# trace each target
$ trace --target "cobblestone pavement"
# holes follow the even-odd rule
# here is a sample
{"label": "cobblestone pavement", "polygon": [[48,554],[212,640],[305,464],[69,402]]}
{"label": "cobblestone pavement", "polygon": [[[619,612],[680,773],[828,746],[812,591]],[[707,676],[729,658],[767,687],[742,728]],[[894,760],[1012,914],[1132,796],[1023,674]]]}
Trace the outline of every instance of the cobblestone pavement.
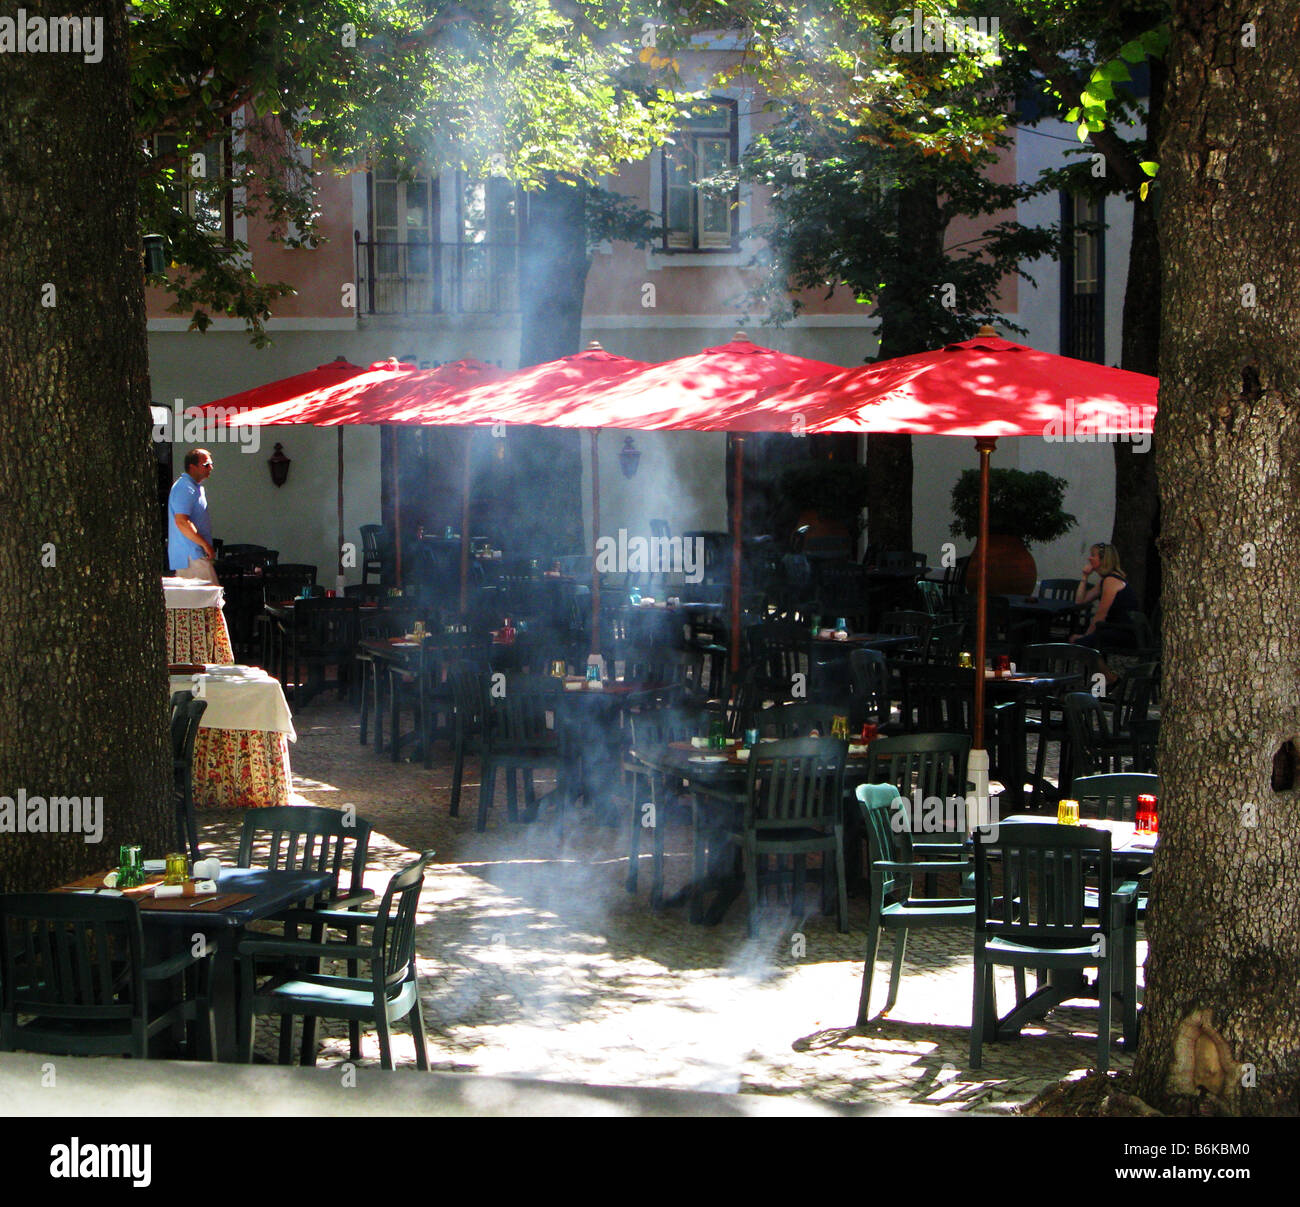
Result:
{"label": "cobblestone pavement", "polygon": [[[290,749],[297,802],[341,808],[350,804],[375,826],[367,884],[378,892],[413,852],[434,849],[421,903],[418,958],[431,1060],[435,1069],[592,1083],[806,1096],[834,1102],[924,1103],[955,1110],[1008,1111],[1058,1079],[1087,1070],[1095,1054],[1096,1004],[1061,1007],[1015,1042],[986,1046],[982,1070],[967,1069],[972,980],[969,936],[957,931],[912,932],[897,1003],[890,1016],[855,1029],[867,909],[862,897],[850,898],[850,932],[837,934],[833,919],[815,914],[801,922],[774,901],[755,939],[747,938],[742,901],[715,927],[691,925],[680,906],[656,913],[649,906],[650,859],[643,853],[640,892],[626,892],[627,842],[623,828],[598,824],[581,806],[568,814],[563,828],[547,808],[534,824],[510,823],[499,806],[482,836],[473,830],[478,798],[477,762],[469,763],[459,819],[448,817],[450,758],[441,742],[431,771],[360,745],[356,709],[318,699],[295,718],[300,740]],[[233,810],[199,814],[205,840],[233,858],[241,813]],[[690,865],[690,829],[669,829],[668,892],[685,884]],[[347,1059],[344,1027],[324,1025],[321,1064]],[[877,965],[872,1009],[883,1007],[892,947],[885,935]],[[404,1067],[414,1063],[410,1034],[399,1030],[394,1057]],[[260,1026],[258,1051],[269,1058],[274,1051],[275,1023]],[[373,1033],[364,1039],[363,1063],[379,1061]],[[1012,1000],[1010,976],[998,983],[1001,1010]],[[1115,1037],[1111,1067],[1129,1067]]]}

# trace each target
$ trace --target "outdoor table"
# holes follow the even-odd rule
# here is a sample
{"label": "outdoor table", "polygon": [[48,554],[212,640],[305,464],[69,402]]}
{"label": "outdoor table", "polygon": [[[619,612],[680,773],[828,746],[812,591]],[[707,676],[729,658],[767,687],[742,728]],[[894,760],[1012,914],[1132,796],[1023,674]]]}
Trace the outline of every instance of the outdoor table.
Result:
{"label": "outdoor table", "polygon": [[1054,622],[1082,614],[1091,604],[1080,605],[1071,600],[1044,599],[1032,596],[1006,594],[999,597],[1006,600],[1014,616],[1034,621],[1037,627],[1039,642],[1051,641],[1051,627]]}
{"label": "outdoor table", "polygon": [[235,660],[223,609],[225,598],[224,587],[192,580],[164,576],[162,580],[165,596],[167,656],[169,663],[209,664],[229,664]]}
{"label": "outdoor table", "polygon": [[998,676],[993,671],[985,670],[985,698],[988,705],[1010,702],[1016,704],[1013,733],[1004,734],[1005,741],[1002,747],[991,752],[995,770],[1003,780],[1005,797],[1017,809],[1025,806],[1024,783],[1032,780],[1031,798],[1054,801],[1058,789],[1048,781],[1031,777],[1028,771],[1025,748],[1025,708],[1033,700],[1056,695],[1065,690],[1078,687],[1083,679],[1079,673],[1047,674],[1021,673]]}
{"label": "outdoor table", "polygon": [[[1095,996],[1104,989],[1099,984],[1089,985],[1082,970],[1049,970],[1048,979],[1012,1011],[998,1022],[997,1035],[998,1040],[1016,1038],[1027,1023],[1043,1018],[1049,1010],[1069,1000]],[[1117,883],[1133,879],[1151,867],[1158,836],[1136,834],[1136,823],[1101,819],[1080,819],[1079,826],[1110,832],[1112,844],[1112,876]],[[999,824],[1027,823],[1049,825],[1057,824],[1055,816],[1015,814],[1000,819]],[[1136,948],[1125,957],[1136,960]]]}
{"label": "outdoor table", "polygon": [[566,784],[574,786],[573,797],[580,796],[599,809],[612,786],[618,783],[618,768],[623,745],[623,718],[625,711],[656,692],[666,690],[668,685],[615,679],[594,688],[584,677],[566,676],[556,699],[555,726],[560,735],[562,755],[567,765]]}
{"label": "outdoor table", "polygon": [[[748,752],[742,757],[737,753],[741,749],[733,742],[723,749],[699,748],[688,742],[674,742],[664,746],[637,748],[635,756],[654,772],[670,779],[686,781],[697,800],[702,796],[722,807],[743,808],[749,758],[754,756]],[[672,898],[663,902],[665,907],[688,902],[690,922],[713,925],[720,922],[743,888],[737,854],[736,866],[724,869],[714,861],[703,880],[692,882]],[[849,746],[845,775],[846,793],[866,779],[870,756],[869,744],[853,744]],[[716,892],[716,899],[706,907],[704,897],[708,892]],[[764,741],[752,749],[761,752]]]}
{"label": "outdoor table", "polygon": [[212,667],[207,674],[169,676],[169,692],[188,690],[207,701],[194,746],[193,777],[195,804],[202,808],[253,807],[290,804],[291,775],[287,742],[297,740],[291,715],[279,682],[257,667]]}
{"label": "outdoor table", "polygon": [[[247,925],[304,902],[333,887],[333,874],[315,871],[294,872],[225,867],[217,879],[217,894],[155,899],[151,891],[163,878],[151,875],[140,888],[126,890],[126,895],[138,901],[149,961],[165,957],[183,945],[191,948],[201,936],[212,950],[210,993],[214,1022],[213,1047],[218,1061],[236,1062],[241,1059],[238,1004],[235,980],[235,955]],[[100,872],[54,891],[84,891],[101,884],[106,873]]]}

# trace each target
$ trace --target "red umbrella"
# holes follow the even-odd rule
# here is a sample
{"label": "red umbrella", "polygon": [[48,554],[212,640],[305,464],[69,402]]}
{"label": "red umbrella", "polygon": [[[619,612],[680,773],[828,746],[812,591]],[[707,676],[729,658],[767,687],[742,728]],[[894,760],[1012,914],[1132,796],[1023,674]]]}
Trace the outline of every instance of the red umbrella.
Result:
{"label": "red umbrella", "polygon": [[[728,343],[659,364],[640,366],[638,371],[603,374],[590,373],[585,384],[573,365],[557,375],[551,367],[589,357],[621,360],[595,350],[519,373],[498,386],[469,391],[440,413],[440,422],[521,423],[561,427],[586,427],[592,430],[593,500],[593,534],[599,531],[597,435],[601,427],[652,429],[726,430],[712,421],[717,414],[734,412],[737,400],[800,379],[835,371],[839,367],[756,345],[741,332]],[[740,566],[743,438],[736,439],[734,457],[732,592],[732,671],[739,669]],[[599,578],[593,560],[593,654],[598,653]]]}
{"label": "red umbrella", "polygon": [[[921,434],[973,435],[980,460],[979,550],[988,549],[989,460],[998,436],[1039,436],[1048,441],[1091,441],[1153,430],[1158,378],[1041,352],[999,338],[986,326],[977,337],[936,351],[904,357],[797,383],[759,395],[719,420],[724,424],[753,424],[760,429],[785,429],[796,417],[808,432],[840,431]],[[976,670],[971,766],[978,799],[986,799],[988,762],[983,733],[984,677]],[[977,559],[976,667],[984,667],[987,606],[987,563],[983,555]]]}
{"label": "red umbrella", "polygon": [[1157,378],[1046,353],[988,334],[934,351],[889,360],[800,382],[764,393],[717,415],[718,426],[755,430],[784,430],[797,421],[808,432],[898,433],[985,436],[1041,436],[1049,440],[1089,434],[1112,435],[1151,430],[1156,408]]}

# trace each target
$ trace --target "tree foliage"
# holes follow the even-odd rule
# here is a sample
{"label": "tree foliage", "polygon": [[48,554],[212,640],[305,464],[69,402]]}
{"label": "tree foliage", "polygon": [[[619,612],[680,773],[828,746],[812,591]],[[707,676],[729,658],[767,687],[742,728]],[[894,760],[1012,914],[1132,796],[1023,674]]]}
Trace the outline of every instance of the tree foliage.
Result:
{"label": "tree foliage", "polygon": [[[242,318],[259,343],[274,300],[291,291],[285,283],[260,281],[250,267],[248,247],[211,219],[227,197],[236,215],[261,218],[275,238],[293,246],[316,239],[315,178],[322,166],[347,172],[380,161],[501,176],[534,190],[558,176],[594,186],[598,177],[647,154],[674,130],[681,109],[669,75],[650,71],[640,60],[639,28],[621,6],[575,0],[520,0],[412,3],[396,0],[294,0],[271,6],[260,0],[134,0],[131,17],[133,110],[142,151],[140,167],[142,224],[166,238],[175,268],[155,281],[174,293],[173,311],[190,315],[195,329],[206,329],[214,311]],[[608,199],[592,211],[616,219],[599,238],[631,227]]]}

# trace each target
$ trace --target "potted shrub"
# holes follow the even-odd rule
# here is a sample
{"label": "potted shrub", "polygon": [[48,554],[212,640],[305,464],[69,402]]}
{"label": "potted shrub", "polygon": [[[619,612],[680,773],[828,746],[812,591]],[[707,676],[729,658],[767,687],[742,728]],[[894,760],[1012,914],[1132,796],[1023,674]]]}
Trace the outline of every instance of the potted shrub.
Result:
{"label": "potted shrub", "polygon": [[[988,589],[991,594],[1031,594],[1037,580],[1037,568],[1027,544],[1055,540],[1076,526],[1076,517],[1064,511],[1062,505],[1067,481],[1043,471],[1026,471],[1004,468],[990,470],[989,493],[989,538]],[[950,528],[954,535],[977,539],[979,526],[979,470],[965,470],[952,490],[951,501],[955,521]],[[977,544],[967,571],[967,585],[973,590],[981,551]]]}

